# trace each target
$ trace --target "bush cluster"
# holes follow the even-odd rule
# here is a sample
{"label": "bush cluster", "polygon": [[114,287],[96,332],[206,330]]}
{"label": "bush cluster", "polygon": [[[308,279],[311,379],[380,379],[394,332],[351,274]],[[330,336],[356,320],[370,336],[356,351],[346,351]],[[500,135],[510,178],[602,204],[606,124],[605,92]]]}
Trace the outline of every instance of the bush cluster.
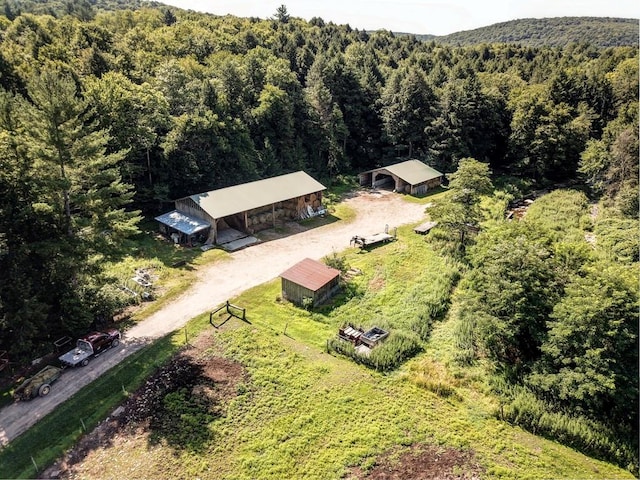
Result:
{"label": "bush cluster", "polygon": [[358,363],[362,364],[381,372],[387,372],[395,369],[408,359],[414,356],[422,350],[422,346],[417,336],[409,333],[401,332],[390,332],[389,337],[382,343],[373,348],[368,355],[358,353],[352,344],[335,338],[328,341],[328,350],[350,357]]}

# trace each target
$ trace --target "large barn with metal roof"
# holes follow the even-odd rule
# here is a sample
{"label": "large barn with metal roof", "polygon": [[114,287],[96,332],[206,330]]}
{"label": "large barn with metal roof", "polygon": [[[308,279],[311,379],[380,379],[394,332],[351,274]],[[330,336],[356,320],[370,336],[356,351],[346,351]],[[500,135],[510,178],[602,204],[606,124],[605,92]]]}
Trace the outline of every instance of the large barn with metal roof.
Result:
{"label": "large barn with metal roof", "polygon": [[239,241],[260,230],[276,226],[276,222],[307,218],[324,213],[322,202],[322,192],[327,188],[303,171],[297,172],[189,196],[175,201],[175,210],[155,218],[161,225],[161,231],[172,236],[176,243],[189,243],[200,241],[210,244],[226,244]]}
{"label": "large barn with metal roof", "polygon": [[431,167],[418,160],[410,160],[400,163],[370,170],[359,174],[359,181],[361,186],[369,186],[373,188],[386,187],[402,193],[408,193],[414,195],[423,195],[430,189],[435,188],[441,185],[444,175]]}

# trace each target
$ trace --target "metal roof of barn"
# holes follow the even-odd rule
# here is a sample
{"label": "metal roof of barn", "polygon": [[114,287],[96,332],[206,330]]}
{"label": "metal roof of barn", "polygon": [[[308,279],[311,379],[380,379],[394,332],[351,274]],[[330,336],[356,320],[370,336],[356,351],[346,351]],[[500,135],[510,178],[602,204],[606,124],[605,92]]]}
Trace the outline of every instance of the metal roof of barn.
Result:
{"label": "metal roof of barn", "polygon": [[176,210],[166,213],[154,218],[158,221],[185,234],[190,235],[206,229],[210,227],[209,223],[199,218],[193,217]]}
{"label": "metal roof of barn", "polygon": [[442,176],[444,175],[431,167],[418,160],[415,159],[375,169],[363,173],[368,173],[385,170],[412,185],[416,185]]}
{"label": "metal roof of barn", "polygon": [[303,171],[293,173],[242,184],[188,196],[213,218],[217,219],[257,208],[321,191],[327,188]]}
{"label": "metal roof of barn", "polygon": [[315,292],[340,275],[340,271],[324,264],[318,261],[306,258],[285,271],[280,276],[285,279],[301,286]]}

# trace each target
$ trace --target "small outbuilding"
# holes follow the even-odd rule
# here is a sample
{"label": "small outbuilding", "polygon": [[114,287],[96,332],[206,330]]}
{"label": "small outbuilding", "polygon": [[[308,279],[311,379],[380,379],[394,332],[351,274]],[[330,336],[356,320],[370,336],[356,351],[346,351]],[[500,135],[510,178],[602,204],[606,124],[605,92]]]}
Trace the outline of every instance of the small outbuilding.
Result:
{"label": "small outbuilding", "polygon": [[339,283],[340,271],[324,264],[318,261],[306,258],[284,272],[280,275],[282,283],[282,297],[297,305],[302,306],[310,299],[314,307],[326,301],[339,290]]}
{"label": "small outbuilding", "polygon": [[199,218],[189,216],[176,210],[171,211],[155,218],[160,224],[160,232],[168,236],[177,244],[189,244],[197,240],[202,241],[207,238],[208,232],[211,224]]}
{"label": "small outbuilding", "polygon": [[418,160],[410,160],[400,163],[370,170],[359,174],[359,183],[363,186],[369,186],[373,188],[389,188],[402,193],[408,193],[412,195],[423,195],[430,189],[436,188],[441,185],[445,175]]}

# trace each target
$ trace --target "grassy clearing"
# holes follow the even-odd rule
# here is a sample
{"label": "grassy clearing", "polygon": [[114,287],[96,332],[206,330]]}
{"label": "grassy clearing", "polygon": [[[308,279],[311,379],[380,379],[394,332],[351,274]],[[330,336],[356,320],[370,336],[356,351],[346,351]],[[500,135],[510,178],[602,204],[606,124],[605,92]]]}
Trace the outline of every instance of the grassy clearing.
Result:
{"label": "grassy clearing", "polygon": [[448,189],[443,187],[438,187],[428,191],[426,194],[420,196],[406,195],[404,197],[405,200],[410,203],[427,204],[435,201],[443,195]]}
{"label": "grassy clearing", "polygon": [[[411,445],[422,442],[473,451],[490,478],[632,478],[628,473],[607,464],[590,459],[556,443],[542,439],[495,419],[491,414],[494,405],[491,398],[471,386],[448,377],[442,366],[426,352],[395,374],[380,374],[338,356],[329,355],[316,346],[282,333],[279,326],[288,319],[283,310],[266,316],[252,311],[249,325],[234,319],[215,334],[218,343],[212,354],[222,354],[244,364],[251,380],[238,389],[238,396],[228,404],[222,416],[209,424],[212,440],[199,454],[162,444],[151,444],[141,437],[121,443],[117,452],[97,451],[86,459],[79,474],[84,478],[105,478],[116,471],[134,477],[134,472],[144,472],[144,477],[221,479],[284,478],[341,478],[357,466],[366,471],[374,466],[378,456],[394,448],[404,451]],[[439,380],[454,389],[454,395],[434,392],[413,379],[414,375],[440,370]],[[261,299],[263,303],[276,302],[266,294],[274,291],[273,284],[250,291],[234,301],[245,306]],[[294,319],[299,333],[324,327],[303,315]]]}
{"label": "grassy clearing", "polygon": [[355,277],[347,293],[350,297],[339,303],[320,309],[317,316],[338,326],[348,322],[365,327],[379,326],[384,329],[397,330],[414,333],[423,339],[428,338],[431,327],[435,321],[442,318],[448,309],[450,293],[458,277],[458,272],[456,266],[442,259],[424,242],[424,237],[414,234],[410,227],[400,227],[398,231],[398,241],[370,251],[349,250],[345,257],[347,264],[362,271],[362,275]]}
{"label": "grassy clearing", "polygon": [[[355,466],[366,472],[375,467],[377,458],[395,448],[400,453],[419,442],[473,451],[489,478],[633,478],[628,472],[585,456],[555,442],[545,440],[494,418],[497,401],[488,391],[484,370],[477,366],[465,368],[456,365],[452,322],[445,317],[450,289],[456,280],[457,268],[441,259],[410,228],[401,228],[398,241],[364,253],[353,249],[344,252],[346,263],[363,271],[333,303],[311,313],[280,300],[280,282],[276,280],[245,292],[231,302],[246,308],[249,324],[233,319],[218,331],[209,327],[207,314],[192,320],[187,327],[190,337],[205,329],[216,337],[216,345],[208,355],[222,355],[242,363],[251,379],[238,388],[238,395],[225,406],[222,416],[208,423],[211,440],[197,453],[164,442],[152,444],[146,436],[134,436],[118,443],[116,448],[92,451],[79,468],[78,478],[183,478],[222,479],[339,478],[349,474]],[[40,466],[52,462],[82,434],[79,418],[90,429],[124,398],[122,390],[132,390],[186,339],[182,330],[126,361],[86,388],[0,453],[0,477],[35,477],[31,454]],[[394,373],[379,373],[326,350],[326,340],[335,335],[338,326],[349,321],[364,326],[376,325],[422,335],[424,351]],[[415,327],[426,325],[428,329],[416,331]]]}
{"label": "grassy clearing", "polygon": [[[355,466],[366,472],[376,465],[377,458],[395,448],[400,453],[418,442],[475,451],[475,456],[490,478],[632,478],[628,472],[589,458],[559,444],[535,436],[493,417],[497,402],[485,389],[481,369],[457,370],[451,368],[454,350],[449,320],[435,321],[422,353],[394,373],[380,374],[344,358],[326,353],[326,341],[347,318],[376,323],[397,321],[401,328],[410,328],[415,305],[407,302],[412,296],[414,277],[423,292],[439,290],[431,284],[442,281],[441,271],[449,269],[417,236],[408,235],[408,228],[397,242],[363,254],[350,249],[346,254],[347,261],[364,272],[354,280],[356,287],[333,304],[313,313],[279,300],[280,284],[277,280],[254,288],[232,301],[247,309],[249,324],[233,319],[218,331],[212,330],[205,315],[189,323],[190,333],[205,329],[216,337],[216,346],[208,354],[226,356],[244,365],[251,380],[238,387],[238,396],[227,404],[222,415],[208,425],[211,441],[197,453],[164,443],[152,444],[144,437],[135,437],[118,444],[117,451],[98,450],[87,456],[78,473],[81,478],[104,478],[113,475],[141,478],[263,479],[274,478],[339,478],[349,474]],[[414,259],[412,268],[392,257],[398,255]]]}

